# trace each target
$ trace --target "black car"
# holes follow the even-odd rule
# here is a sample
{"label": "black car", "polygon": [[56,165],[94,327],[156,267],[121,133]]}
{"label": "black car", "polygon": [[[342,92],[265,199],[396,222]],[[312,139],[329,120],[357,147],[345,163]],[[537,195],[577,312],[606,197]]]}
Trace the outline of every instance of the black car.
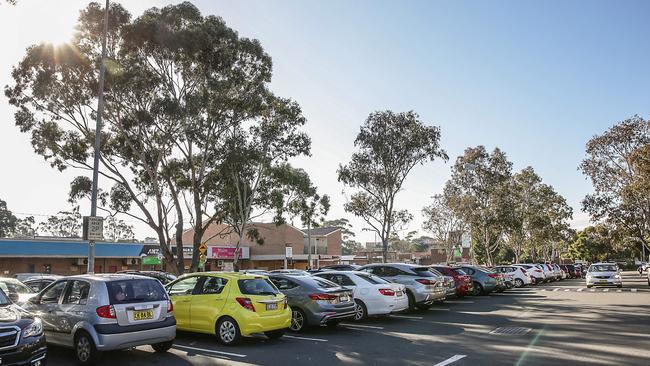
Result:
{"label": "black car", "polygon": [[45,337],[41,320],[17,306],[12,302],[4,292],[0,289],[0,364],[4,366],[7,365],[19,365],[42,366],[46,365],[47,359],[47,350]]}
{"label": "black car", "polygon": [[164,285],[176,279],[177,277],[169,273],[164,272],[160,271],[144,271],[131,270],[127,271],[120,271],[116,273],[130,274],[139,275],[153,278],[157,279]]}

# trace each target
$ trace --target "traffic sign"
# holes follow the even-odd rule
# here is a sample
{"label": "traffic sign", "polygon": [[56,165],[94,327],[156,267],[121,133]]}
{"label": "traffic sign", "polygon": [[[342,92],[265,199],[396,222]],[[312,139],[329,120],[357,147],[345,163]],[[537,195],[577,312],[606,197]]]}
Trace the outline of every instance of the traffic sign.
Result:
{"label": "traffic sign", "polygon": [[199,249],[200,253],[205,254],[206,254],[207,250],[208,249],[206,244],[205,243],[201,243],[199,247]]}
{"label": "traffic sign", "polygon": [[103,217],[93,216],[83,216],[83,234],[82,236],[83,240],[94,241],[99,241],[103,240]]}
{"label": "traffic sign", "polygon": [[287,246],[286,248],[285,246],[285,257],[288,258],[292,258],[292,248],[291,246]]}

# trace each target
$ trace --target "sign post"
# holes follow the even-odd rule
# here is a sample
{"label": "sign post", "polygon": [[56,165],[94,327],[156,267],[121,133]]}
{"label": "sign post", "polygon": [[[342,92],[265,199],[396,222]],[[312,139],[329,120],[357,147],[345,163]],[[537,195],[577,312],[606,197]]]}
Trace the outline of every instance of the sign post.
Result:
{"label": "sign post", "polygon": [[103,240],[103,217],[95,216],[84,216],[82,224],[82,239],[88,241],[89,246],[88,263],[87,272],[91,274],[94,273],[95,241],[99,241]]}
{"label": "sign post", "polygon": [[203,271],[205,267],[205,264],[207,260],[206,254],[208,249],[206,244],[205,243],[201,243],[199,247],[200,256],[199,257],[199,268]]}
{"label": "sign post", "polygon": [[285,250],[284,269],[288,269],[288,259],[291,258],[292,258],[292,248],[291,246],[287,246],[286,245]]}

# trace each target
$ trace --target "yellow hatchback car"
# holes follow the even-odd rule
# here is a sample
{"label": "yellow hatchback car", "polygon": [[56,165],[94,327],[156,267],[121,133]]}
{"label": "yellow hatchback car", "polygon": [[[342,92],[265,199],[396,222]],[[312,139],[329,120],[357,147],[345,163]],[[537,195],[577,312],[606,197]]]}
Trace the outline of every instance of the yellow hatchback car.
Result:
{"label": "yellow hatchback car", "polygon": [[173,305],[173,309],[177,324],[177,329],[182,330],[216,335],[219,341],[226,345],[233,345],[239,342],[242,336],[248,336],[261,333],[272,339],[280,338],[291,324],[292,312],[288,305],[286,296],[279,291],[267,277],[263,276],[231,272],[205,272],[185,275],[170,283],[166,287]]}

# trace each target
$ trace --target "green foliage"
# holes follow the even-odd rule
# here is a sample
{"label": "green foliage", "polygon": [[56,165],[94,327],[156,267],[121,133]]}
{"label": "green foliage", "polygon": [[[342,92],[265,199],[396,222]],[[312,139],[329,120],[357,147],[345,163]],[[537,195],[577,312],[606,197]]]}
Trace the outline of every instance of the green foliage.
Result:
{"label": "green foliage", "polygon": [[424,217],[424,221],[423,228],[434,235],[433,240],[442,246],[445,250],[448,262],[452,261],[455,248],[460,247],[462,234],[466,227],[466,225],[459,213],[454,210],[453,202],[456,198],[450,184],[447,184],[444,193],[433,196],[431,204],[423,208],[422,213]]}
{"label": "green foliage", "polygon": [[5,201],[0,199],[0,237],[5,238],[3,237],[8,237],[13,234],[16,228],[18,221],[17,217],[9,210],[8,211],[7,205]]}
{"label": "green foliage", "polygon": [[388,246],[388,241],[394,228],[402,226],[411,220],[412,216],[406,211],[395,210],[395,199],[409,173],[415,166],[438,158],[447,159],[447,155],[440,147],[440,128],[428,126],[421,122],[415,112],[395,113],[391,111],[374,112],[367,118],[355,140],[355,145],[359,150],[353,154],[349,163],[338,168],[338,180],[348,186],[357,190],[350,196],[350,200],[345,205],[345,210],[363,219],[381,238],[383,245],[383,256],[386,261]]}
{"label": "green foliage", "polygon": [[353,231],[353,227],[350,223],[348,219],[344,218],[338,218],[340,219],[326,220],[322,221],[319,225],[314,225],[314,227],[337,227],[341,229],[342,237],[342,255],[350,255],[360,251],[364,249],[363,245],[359,242],[354,239],[355,235]]}
{"label": "green foliage", "polygon": [[46,234],[50,236],[65,238],[80,238],[82,229],[82,217],[79,211],[79,206],[74,206],[71,211],[59,211],[57,215],[48,216],[46,221],[40,223],[38,228],[39,232]]}

